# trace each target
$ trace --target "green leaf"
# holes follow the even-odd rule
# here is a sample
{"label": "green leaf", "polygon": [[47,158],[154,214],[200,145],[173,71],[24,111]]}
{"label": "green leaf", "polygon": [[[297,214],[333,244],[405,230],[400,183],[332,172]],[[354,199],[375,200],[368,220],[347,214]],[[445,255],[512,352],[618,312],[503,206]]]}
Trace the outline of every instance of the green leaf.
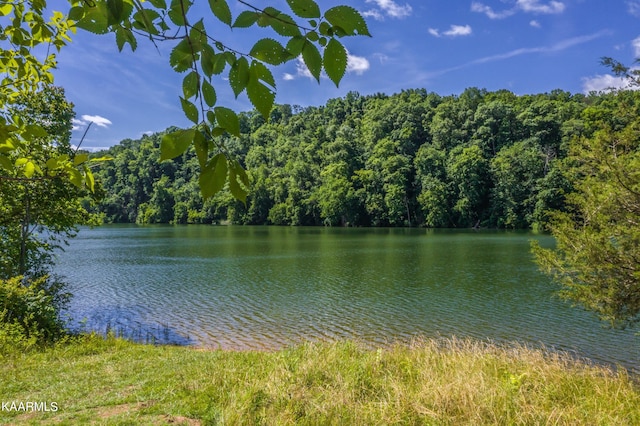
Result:
{"label": "green leaf", "polygon": [[216,137],[221,136],[225,134],[225,129],[221,127],[216,127],[211,130],[211,135],[212,137]]}
{"label": "green leaf", "polygon": [[183,72],[191,68],[193,61],[193,56],[189,42],[187,38],[184,38],[174,47],[170,54],[169,61],[174,70],[178,72]]}
{"label": "green leaf", "polygon": [[164,0],[149,0],[152,5],[157,8],[161,9],[165,9],[167,8],[166,1]]}
{"label": "green leaf", "polygon": [[28,178],[30,178],[34,175],[36,168],[33,162],[29,161],[24,165],[24,175]]}
{"label": "green leaf", "polygon": [[303,60],[308,69],[318,82],[320,81],[320,75],[322,68],[322,58],[318,50],[312,43],[306,41],[302,49],[302,54]]}
{"label": "green leaf", "polygon": [[76,169],[72,167],[68,169],[67,170],[67,171],[69,175],[69,180],[70,180],[72,184],[79,188],[82,188],[83,184],[83,177],[81,173]]}
{"label": "green leaf", "polygon": [[39,138],[47,137],[48,135],[47,131],[41,126],[37,124],[30,124],[26,126],[23,135],[26,139]]}
{"label": "green leaf", "polygon": [[276,87],[276,83],[272,73],[265,65],[257,61],[252,61],[250,69],[250,80],[252,79],[265,81],[267,83],[275,89]]}
{"label": "green leaf", "polygon": [[89,155],[85,153],[75,155],[73,162],[74,166],[77,166],[81,164],[86,162],[89,158]]}
{"label": "green leaf", "polygon": [[[211,125],[212,125],[216,122],[215,113],[212,111],[210,110],[206,112],[206,116],[207,122]],[[213,136],[213,131],[212,134]]]}
{"label": "green leaf", "polygon": [[249,63],[245,57],[240,57],[234,64],[229,72],[229,82],[234,93],[237,98],[240,93],[245,89],[249,79]]}
{"label": "green leaf", "polygon": [[325,19],[335,27],[340,27],[345,33],[348,36],[360,35],[371,36],[366,23],[364,19],[357,10],[349,6],[336,6],[326,11],[324,15]]}
{"label": "green leaf", "polygon": [[199,77],[198,72],[192,71],[183,79],[183,83],[182,88],[185,99],[188,99],[194,96],[198,93],[199,83]]}
{"label": "green leaf", "polygon": [[213,65],[213,75],[217,75],[221,74],[224,70],[227,64],[227,62],[226,55],[223,53],[219,53],[221,54],[217,54]]}
{"label": "green leaf", "polygon": [[347,53],[343,45],[334,39],[331,39],[327,45],[324,52],[323,64],[326,72],[330,79],[338,86],[346,71],[347,63]]}
{"label": "green leaf", "polygon": [[88,161],[91,163],[95,163],[107,161],[112,161],[114,158],[110,156],[106,155],[108,156],[104,156],[96,158],[92,158]]}
{"label": "green leaf", "polygon": [[[170,20],[176,25],[180,26],[184,26],[185,24],[184,16],[188,11],[192,4],[192,0],[172,0],[169,12],[168,13]],[[184,8],[184,13],[182,12]]]}
{"label": "green leaf", "polygon": [[135,51],[137,47],[137,41],[131,30],[123,27],[117,27],[116,32],[116,41],[119,51],[122,51],[125,43],[129,43],[132,51]]}
{"label": "green leaf", "polygon": [[89,7],[85,8],[84,16],[76,24],[77,27],[96,34],[106,34],[108,31],[108,12],[106,3],[95,3],[94,7]]}
{"label": "green leaf", "polygon": [[200,167],[204,168],[207,162],[208,156],[208,144],[205,137],[201,131],[196,131],[193,142]]}
{"label": "green leaf", "polygon": [[279,12],[272,20],[271,18],[270,24],[274,31],[280,35],[288,37],[299,36],[301,35],[300,29],[298,27],[295,21],[289,15]]}
{"label": "green leaf", "polygon": [[134,26],[139,29],[147,32],[150,34],[159,34],[158,30],[152,22],[160,17],[159,13],[154,10],[150,9],[140,9],[135,13],[133,17],[134,21]]}
{"label": "green leaf", "polygon": [[13,165],[9,158],[4,155],[0,154],[0,168],[1,168],[9,172],[13,171]]}
{"label": "green leaf", "polygon": [[330,37],[333,35],[333,31],[331,25],[324,21],[320,24],[318,31],[324,36],[326,36]]}
{"label": "green leaf", "polygon": [[201,56],[201,64],[203,72],[207,77],[212,77],[214,70],[214,62],[216,59],[216,55],[214,49],[210,45],[206,44],[202,47]]}
{"label": "green leaf", "polygon": [[194,52],[200,52],[207,43],[207,39],[206,30],[202,19],[193,25],[189,33],[189,37],[191,41],[191,47]]}
{"label": "green leaf", "polygon": [[252,104],[261,114],[267,121],[271,112],[275,99],[275,93],[257,80],[251,79],[247,87],[247,95]]}
{"label": "green leaf", "polygon": [[215,107],[214,109],[217,123],[220,127],[225,129],[229,134],[239,137],[240,135],[240,126],[238,117],[234,111],[225,107]]}
{"label": "green leaf", "polygon": [[232,27],[235,28],[244,28],[251,27],[257,21],[260,16],[260,14],[256,12],[250,11],[243,11],[236,19]]}
{"label": "green leaf", "polygon": [[232,160],[229,165],[229,189],[232,195],[237,199],[241,201],[246,204],[246,198],[249,191],[244,188],[249,188],[250,184],[246,172],[242,167],[237,160]]}
{"label": "green leaf", "polygon": [[275,92],[261,83],[261,80],[266,82],[275,88],[275,81],[270,71],[262,64],[256,61],[253,61],[250,71],[250,79],[247,88],[247,95],[252,104],[261,114],[267,121],[271,112],[275,99]]}
{"label": "green leaf", "polygon": [[210,198],[223,189],[225,183],[227,178],[228,170],[227,159],[223,154],[219,153],[214,156],[203,168],[199,178],[200,187],[202,195],[205,200]]}
{"label": "green leaf", "polygon": [[161,140],[160,150],[161,154],[160,158],[161,162],[168,159],[172,159],[184,153],[188,148],[194,139],[195,133],[195,129],[190,129],[186,130],[180,130],[170,133],[164,135]]}
{"label": "green leaf", "polygon": [[307,40],[302,36],[296,36],[291,38],[287,44],[286,48],[289,53],[294,57],[299,56],[302,52],[303,47]]}
{"label": "green leaf", "polygon": [[230,26],[231,26],[232,17],[231,12],[226,0],[209,0],[209,4],[212,11],[215,16],[222,22]]}
{"label": "green leaf", "polygon": [[186,117],[191,121],[197,125],[199,121],[199,115],[197,107],[191,102],[181,97],[180,96],[181,105]]}
{"label": "green leaf", "polygon": [[95,192],[95,179],[91,170],[87,167],[84,168],[85,174],[85,183],[86,185],[92,193]]}
{"label": "green leaf", "polygon": [[[83,7],[79,6],[75,6],[70,9],[70,10],[68,14],[69,19],[73,21],[77,21],[81,19],[84,15],[84,11]],[[7,5],[12,8],[13,6],[11,5]]]}
{"label": "green leaf", "polygon": [[122,22],[130,16],[133,10],[133,5],[122,0],[107,0],[107,8],[109,13],[108,20],[108,24],[113,25],[118,24]]}
{"label": "green leaf", "polygon": [[321,14],[318,5],[312,0],[287,0],[287,2],[293,12],[298,16],[302,18],[320,18]]}
{"label": "green leaf", "polygon": [[249,54],[253,57],[264,62],[274,65],[278,65],[292,58],[290,54],[278,41],[268,38],[264,38],[255,43]]}
{"label": "green leaf", "polygon": [[202,89],[203,97],[206,103],[209,107],[213,107],[216,103],[217,102],[217,98],[216,93],[214,88],[208,81],[204,80],[202,84]]}

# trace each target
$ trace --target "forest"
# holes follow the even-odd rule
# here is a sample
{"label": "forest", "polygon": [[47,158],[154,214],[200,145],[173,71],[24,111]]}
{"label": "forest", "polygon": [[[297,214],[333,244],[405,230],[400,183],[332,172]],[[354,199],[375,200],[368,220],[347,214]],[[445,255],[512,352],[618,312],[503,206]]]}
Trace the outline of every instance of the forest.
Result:
{"label": "forest", "polygon": [[101,201],[94,209],[109,223],[217,223],[286,225],[476,227],[516,229],[545,229],[548,210],[563,210],[565,195],[573,190],[566,175],[569,146],[580,137],[588,138],[605,125],[613,130],[624,128],[640,109],[640,95],[633,91],[614,94],[573,94],[559,90],[549,93],[519,96],[507,90],[493,92],[471,87],[459,95],[443,96],[422,89],[405,91],[390,96],[382,94],[363,96],[353,92],[319,107],[277,105],[267,123],[257,111],[240,114],[241,138],[225,136],[224,147],[248,170],[251,184],[246,205],[225,190],[204,201],[199,188],[199,166],[194,149],[173,160],[159,162],[162,132],[135,140],[127,139],[97,156],[112,155],[113,161],[102,163],[95,175],[103,187]]}

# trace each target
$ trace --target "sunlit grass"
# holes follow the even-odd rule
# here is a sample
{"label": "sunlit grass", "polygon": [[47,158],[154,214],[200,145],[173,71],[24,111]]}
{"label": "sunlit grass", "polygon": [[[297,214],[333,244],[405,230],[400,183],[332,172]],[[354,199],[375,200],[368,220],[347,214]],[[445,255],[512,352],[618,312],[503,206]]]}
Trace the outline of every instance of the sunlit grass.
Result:
{"label": "sunlit grass", "polygon": [[502,347],[468,340],[428,340],[381,350],[366,349],[352,342],[308,344],[273,352],[202,351],[183,347],[141,345],[111,338],[106,340],[94,336],[27,354],[11,354],[4,357],[0,369],[0,393],[2,401],[45,401],[58,403],[59,411],[46,413],[0,412],[0,423],[31,424],[224,424],[339,424],[352,425],[425,424],[450,425],[539,424],[640,425],[640,387],[625,373],[577,362],[565,356],[521,346]]}

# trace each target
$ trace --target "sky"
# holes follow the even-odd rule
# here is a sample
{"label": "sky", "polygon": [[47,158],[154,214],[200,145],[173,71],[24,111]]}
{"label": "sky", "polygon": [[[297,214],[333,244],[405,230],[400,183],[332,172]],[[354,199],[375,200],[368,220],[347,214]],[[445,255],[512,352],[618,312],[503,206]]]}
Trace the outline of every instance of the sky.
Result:
{"label": "sky", "polygon": [[[377,93],[393,94],[405,89],[421,88],[443,95],[458,95],[470,86],[492,91],[506,89],[518,95],[541,93],[559,89],[575,93],[586,93],[625,84],[600,64],[600,57],[609,56],[631,66],[640,53],[640,0],[316,0],[323,11],[340,3],[355,8],[365,17],[372,37],[346,37],[341,40],[349,52],[348,71],[338,88],[325,76],[317,83],[302,63],[296,60],[272,69],[277,85],[276,103],[306,106],[318,106],[352,91],[365,95]],[[92,122],[81,147],[92,150],[107,148],[127,138],[133,139],[174,126],[189,127],[180,107],[181,83],[184,76],[173,71],[169,64],[169,54],[174,44],[167,42],[156,46],[141,38],[138,50],[118,52],[114,35],[95,35],[79,30],[72,42],[59,53],[55,84],[65,88],[68,99],[74,103],[76,113],[72,143],[78,143],[87,127]],[[264,37],[279,38],[271,29],[258,27],[231,30],[213,18],[205,0],[196,0],[189,17],[194,22],[204,16],[209,33],[239,50],[248,52],[255,41]],[[218,94],[218,103],[239,112],[253,109],[245,94],[235,98],[226,80],[220,77],[213,81]],[[271,5],[291,15],[284,0],[252,0],[257,6]],[[246,8],[237,1],[228,0],[234,18]]]}

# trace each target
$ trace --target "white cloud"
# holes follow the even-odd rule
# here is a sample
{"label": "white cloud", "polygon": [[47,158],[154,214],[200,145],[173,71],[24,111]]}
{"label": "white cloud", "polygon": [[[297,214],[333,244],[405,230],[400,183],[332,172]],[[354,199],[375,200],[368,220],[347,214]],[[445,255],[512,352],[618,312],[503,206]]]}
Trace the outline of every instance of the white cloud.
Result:
{"label": "white cloud", "polygon": [[562,2],[556,1],[551,1],[547,4],[541,4],[539,0],[517,0],[517,7],[523,11],[528,12],[546,14],[558,14],[564,12],[565,6]]}
{"label": "white cloud", "polygon": [[391,59],[386,54],[380,53],[374,53],[372,56],[378,59],[382,65]]}
{"label": "white cloud", "polygon": [[449,73],[449,72],[467,68],[476,65],[509,59],[515,57],[523,55],[541,53],[551,53],[563,51],[577,45],[583,44],[599,38],[609,33],[608,31],[600,31],[593,34],[565,39],[552,45],[527,48],[522,48],[516,49],[503,53],[482,57],[463,64],[431,72],[424,74],[428,78],[434,78]]}
{"label": "white cloud", "polygon": [[632,45],[634,49],[634,54],[636,58],[640,57],[640,36],[638,37],[632,41]]}
{"label": "white cloud", "polygon": [[[370,68],[370,62],[364,57],[353,55],[347,52],[347,67],[346,72],[350,73],[354,73],[357,75],[361,75]],[[296,63],[296,74],[285,73],[283,76],[283,80],[290,81],[297,79],[299,77],[304,77],[312,79],[315,79],[307,67],[302,57],[298,57]],[[323,72],[322,76],[326,77]]]}
{"label": "white cloud", "polygon": [[411,15],[413,9],[408,3],[403,6],[398,4],[393,0],[366,0],[366,3],[375,3],[384,12],[389,16],[393,18],[398,18],[398,19],[407,17]]}
{"label": "white cloud", "polygon": [[530,20],[530,26],[534,27],[535,28],[541,28],[541,24],[536,20],[532,20],[531,22]]}
{"label": "white cloud", "polygon": [[82,115],[82,120],[86,122],[91,122],[95,124],[100,127],[105,127],[105,128],[112,124],[112,122],[108,119],[97,115],[93,116],[89,115]]}
{"label": "white cloud", "polygon": [[361,13],[363,17],[370,17],[374,19],[379,21],[383,21],[384,17],[380,11],[376,9],[370,9],[372,10],[365,11]]}
{"label": "white cloud", "polygon": [[442,34],[440,32],[438,29],[430,28],[428,29],[428,33],[436,37],[440,37],[442,35],[451,37],[466,36],[472,34],[472,28],[468,25],[460,26],[462,25],[451,25],[449,30],[442,32]]}
{"label": "white cloud", "polygon": [[472,32],[472,28],[468,25],[463,26],[457,25],[451,25],[450,29],[449,30],[444,32],[443,34],[447,36],[455,37],[460,36],[466,36],[471,34]]}
{"label": "white cloud", "polygon": [[361,75],[370,68],[370,63],[366,58],[348,54],[347,70],[345,71],[354,73],[357,75]]}
{"label": "white cloud", "polygon": [[636,0],[632,0],[634,1],[627,1],[628,11],[631,15],[638,17],[640,17],[640,1]]}
{"label": "white cloud", "polygon": [[473,2],[471,6],[471,11],[479,13],[483,13],[491,19],[502,19],[510,16],[515,13],[515,9],[511,9],[498,13],[496,12],[490,7],[478,2]]}
{"label": "white cloud", "polygon": [[471,11],[484,14],[491,19],[502,19],[513,15],[519,11],[527,13],[542,14],[561,14],[565,9],[565,4],[559,1],[552,0],[552,1],[545,3],[541,3],[540,0],[517,0],[515,7],[499,12],[495,12],[491,7],[479,2],[473,2],[471,6]]}
{"label": "white cloud", "polygon": [[85,121],[80,120],[73,118],[72,121],[72,131],[77,131],[87,124]]}
{"label": "white cloud", "polygon": [[608,74],[603,75],[598,75],[591,77],[586,77],[582,79],[583,92],[587,94],[591,92],[608,92],[613,90],[626,89],[632,88],[627,79]]}

